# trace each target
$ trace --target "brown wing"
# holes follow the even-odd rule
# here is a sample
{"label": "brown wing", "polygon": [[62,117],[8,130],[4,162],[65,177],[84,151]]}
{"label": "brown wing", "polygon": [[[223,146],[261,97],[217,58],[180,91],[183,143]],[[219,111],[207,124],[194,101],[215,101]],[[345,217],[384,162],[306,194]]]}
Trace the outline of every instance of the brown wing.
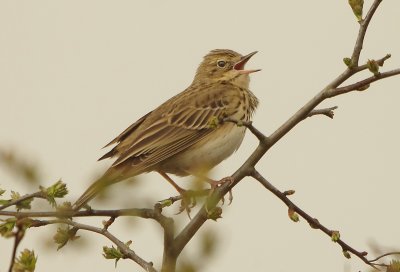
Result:
{"label": "brown wing", "polygon": [[[105,148],[114,144],[122,142],[125,139],[135,131],[143,122],[152,112],[149,112],[127,128],[119,135],[110,142],[103,147],[104,148]],[[116,150],[115,148],[113,149],[104,155],[100,158],[99,157],[98,161],[108,158],[115,156]]]}
{"label": "brown wing", "polygon": [[241,93],[240,89],[228,83],[223,84],[216,84],[205,86],[199,88],[195,86],[191,87],[199,89],[195,92],[189,89],[179,95],[174,97],[149,114],[129,135],[125,134],[117,146],[111,151],[113,156],[118,156],[118,159],[114,162],[113,166],[117,166],[128,160],[134,160],[136,169],[138,173],[144,171],[151,166],[156,164],[188,148],[202,139],[214,131],[214,127],[210,127],[210,121],[214,118],[220,119],[233,114],[237,111],[240,101]]}

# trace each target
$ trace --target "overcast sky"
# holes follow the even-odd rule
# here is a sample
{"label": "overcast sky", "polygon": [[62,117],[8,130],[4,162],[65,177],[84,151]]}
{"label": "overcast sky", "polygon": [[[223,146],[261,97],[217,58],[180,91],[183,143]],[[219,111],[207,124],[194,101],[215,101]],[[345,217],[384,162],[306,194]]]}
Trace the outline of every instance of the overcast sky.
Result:
{"label": "overcast sky", "polygon": [[[358,25],[346,0],[304,1],[99,1],[13,1],[2,0],[0,7],[0,149],[13,151],[41,167],[41,184],[47,186],[62,178],[71,190],[67,200],[74,201],[98,174],[110,165],[111,161],[96,162],[105,151],[100,148],[137,119],[189,85],[196,69],[205,54],[214,48],[227,48],[246,54],[255,50],[259,51],[247,65],[251,68],[262,68],[261,72],[252,74],[251,89],[261,101],[254,119],[254,126],[269,135],[345,68],[342,59],[351,55]],[[320,116],[305,120],[270,150],[257,166],[258,170],[281,190],[294,189],[297,193],[290,198],[329,228],[339,230],[344,240],[359,250],[371,251],[371,244],[377,243],[387,250],[400,246],[398,210],[400,183],[399,163],[400,145],[400,127],[398,106],[400,99],[400,76],[374,83],[368,91],[344,95],[326,102],[322,106],[339,106],[333,120]],[[204,262],[202,271],[366,271],[367,267],[355,257],[350,260],[344,258],[339,247],[320,231],[311,229],[304,220],[294,224],[288,219],[286,206],[255,181],[248,178],[235,187],[233,205],[223,207],[223,218],[217,222],[208,222],[183,255],[189,258],[199,258],[196,249],[201,236],[210,231],[217,232],[218,254]],[[29,230],[20,247],[34,249],[39,256],[37,271],[141,271],[139,267],[127,260],[120,261],[116,270],[113,262],[101,256],[103,245],[112,245],[109,241],[92,234],[81,232],[82,240],[57,252],[56,245],[47,243],[56,231],[53,227]],[[384,0],[372,22],[361,58],[362,62],[392,53],[392,57],[382,69],[387,70],[400,67],[399,0]],[[171,186],[156,174],[141,175],[139,186],[115,185],[113,191],[115,198],[96,206],[106,208],[133,207],[149,207],[157,201],[176,194]],[[158,266],[161,261],[161,231],[155,223],[143,220],[120,219],[109,229],[123,241],[133,240],[132,248],[142,257]],[[257,145],[255,137],[248,133],[240,150],[213,171],[212,176],[217,179],[232,174]],[[26,193],[35,191],[0,165],[0,188]],[[6,271],[13,240],[0,239],[0,271]],[[176,216],[180,228],[190,220],[183,214]],[[84,221],[101,227],[102,218]],[[171,215],[178,210],[176,205],[167,209]],[[177,182],[185,188],[185,178]]]}

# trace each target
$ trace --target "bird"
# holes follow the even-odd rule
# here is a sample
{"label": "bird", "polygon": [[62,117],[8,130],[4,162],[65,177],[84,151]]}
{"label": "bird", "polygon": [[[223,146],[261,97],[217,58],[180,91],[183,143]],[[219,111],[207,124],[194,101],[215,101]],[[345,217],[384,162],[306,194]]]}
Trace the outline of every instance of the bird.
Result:
{"label": "bird", "polygon": [[246,127],[237,125],[231,122],[222,122],[228,118],[240,121],[250,121],[259,103],[257,97],[249,90],[250,74],[262,70],[258,69],[245,70],[245,65],[248,61],[257,51],[251,53],[244,56],[232,50],[226,49],[214,49],[204,56],[203,60],[197,68],[193,81],[188,87],[136,121],[104,147],[115,146],[98,160],[114,158],[114,162],[103,175],[90,186],[72,206],[74,210],[79,210],[106,187],[143,173],[155,171],[163,177],[182,195],[186,192],[170,178],[168,174],[173,174],[177,176],[186,176],[190,175],[201,178],[210,183],[213,189],[221,183],[210,179],[203,175],[234,153],[240,146],[245,134]]}

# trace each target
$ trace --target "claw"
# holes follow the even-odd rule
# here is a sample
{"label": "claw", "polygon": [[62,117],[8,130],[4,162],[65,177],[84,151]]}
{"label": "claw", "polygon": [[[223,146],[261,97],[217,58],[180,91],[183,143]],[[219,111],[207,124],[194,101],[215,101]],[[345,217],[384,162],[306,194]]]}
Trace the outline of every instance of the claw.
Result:
{"label": "claw", "polygon": [[187,211],[186,212],[190,220],[191,218],[190,213],[191,209],[189,205],[185,203],[184,199],[182,197],[181,204],[177,213],[176,212],[176,216],[177,214],[181,214],[183,211]]}
{"label": "claw", "polygon": [[[233,177],[229,176],[228,177],[222,178],[223,179],[217,181],[213,180],[210,179],[206,180],[211,186],[211,189],[209,195],[211,195],[214,191],[217,188],[222,185],[226,183],[230,184],[229,185],[233,183],[234,181]],[[228,205],[230,205],[231,204],[233,199],[233,195],[231,190],[229,190],[229,195],[228,199],[229,201]],[[223,206],[225,202],[225,198],[223,196],[221,200]]]}
{"label": "claw", "polygon": [[182,198],[181,199],[181,204],[179,208],[179,210],[177,214],[181,214],[185,210],[188,216],[190,220],[191,218],[190,214],[191,208],[195,207],[197,203],[196,198],[189,193],[189,191],[183,190],[181,190],[180,193]]}
{"label": "claw", "polygon": [[193,208],[197,205],[196,197],[195,199],[195,197],[191,197],[190,201],[191,203],[192,204],[188,207]]}
{"label": "claw", "polygon": [[229,190],[229,195],[228,199],[229,201],[228,205],[230,205],[231,204],[233,199],[233,195],[232,190]]}
{"label": "claw", "polygon": [[213,189],[217,188],[222,185],[226,183],[230,184],[229,185],[233,183],[234,181],[233,177],[229,176],[227,177],[225,177],[220,180],[217,181],[213,180],[210,179],[206,180],[211,186],[211,189]]}

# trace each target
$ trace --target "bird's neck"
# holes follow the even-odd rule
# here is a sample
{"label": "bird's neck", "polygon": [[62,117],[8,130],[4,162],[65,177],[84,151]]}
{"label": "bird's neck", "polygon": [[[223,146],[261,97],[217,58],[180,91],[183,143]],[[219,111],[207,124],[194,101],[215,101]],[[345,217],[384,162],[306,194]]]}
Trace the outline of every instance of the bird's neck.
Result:
{"label": "bird's neck", "polygon": [[249,89],[250,78],[249,75],[240,75],[230,80],[230,82],[234,85],[244,89]]}
{"label": "bird's neck", "polygon": [[244,75],[239,75],[233,78],[220,78],[216,79],[208,78],[204,78],[198,77],[196,76],[192,84],[192,85],[203,84],[210,84],[222,82],[228,82],[242,89],[249,89],[250,78],[249,75],[248,75],[242,74]]}

